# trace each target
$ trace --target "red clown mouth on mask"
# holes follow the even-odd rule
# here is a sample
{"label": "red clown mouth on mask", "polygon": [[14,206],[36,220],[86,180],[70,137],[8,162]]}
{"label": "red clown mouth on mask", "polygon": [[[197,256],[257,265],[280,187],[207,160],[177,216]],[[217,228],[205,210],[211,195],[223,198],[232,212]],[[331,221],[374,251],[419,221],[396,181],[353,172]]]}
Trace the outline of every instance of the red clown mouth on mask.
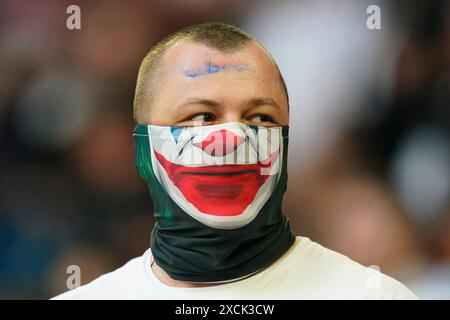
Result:
{"label": "red clown mouth on mask", "polygon": [[[264,163],[260,161],[254,164],[249,164],[239,165],[235,164],[221,165],[214,165],[202,167],[189,167],[173,163],[169,161],[161,154],[155,151],[155,155],[159,162],[164,168],[168,176],[175,186],[181,191],[185,198],[203,213],[208,214],[222,216],[233,216],[241,214],[254,199],[258,191],[270,175],[262,174],[264,169],[269,169],[278,157],[278,152],[273,152]],[[211,148],[213,153],[217,154],[217,148]],[[222,149],[222,145],[215,147]]]}
{"label": "red clown mouth on mask", "polygon": [[[194,127],[166,127],[150,126],[149,130],[154,130],[151,136],[153,166],[158,179],[174,201],[189,214],[201,222],[217,227],[235,227],[250,222],[270,196],[278,178],[278,169],[281,156],[280,141],[281,133],[280,128],[271,128],[253,127],[240,123],[227,123],[222,125],[204,126],[199,134]],[[274,132],[273,138],[269,138],[269,131]]]}

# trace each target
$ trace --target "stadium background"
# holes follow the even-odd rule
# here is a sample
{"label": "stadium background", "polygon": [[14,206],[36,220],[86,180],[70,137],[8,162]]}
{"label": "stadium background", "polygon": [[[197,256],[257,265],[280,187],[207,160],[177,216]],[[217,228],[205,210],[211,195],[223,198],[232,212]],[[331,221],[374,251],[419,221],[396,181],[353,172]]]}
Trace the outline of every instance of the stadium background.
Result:
{"label": "stadium background", "polygon": [[[185,0],[149,1],[49,1],[1,0],[0,8],[0,299],[47,298],[66,290],[67,265],[80,265],[83,284],[118,267],[147,249],[152,225],[152,204],[144,183],[140,181],[134,166],[133,124],[131,114],[134,88],[138,65],[148,49],[161,37],[184,26],[205,21],[220,20],[241,26],[257,37],[273,54],[286,78],[291,100],[291,127],[288,192],[285,199],[285,209],[297,233],[347,255],[365,265],[377,265],[384,272],[404,282],[421,298],[450,299],[450,85],[450,6],[448,1],[304,1]],[[66,9],[72,3],[81,7],[81,30],[67,30]],[[381,9],[381,30],[368,30],[366,7],[376,3]]]}

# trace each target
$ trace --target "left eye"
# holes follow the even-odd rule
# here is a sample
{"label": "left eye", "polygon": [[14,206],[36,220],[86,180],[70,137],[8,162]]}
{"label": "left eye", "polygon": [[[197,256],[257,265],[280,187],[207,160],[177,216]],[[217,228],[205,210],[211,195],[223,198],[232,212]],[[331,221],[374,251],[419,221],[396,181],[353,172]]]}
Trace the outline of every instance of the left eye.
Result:
{"label": "left eye", "polygon": [[267,115],[256,115],[251,118],[251,122],[259,124],[266,123],[274,123],[274,121],[272,117]]}

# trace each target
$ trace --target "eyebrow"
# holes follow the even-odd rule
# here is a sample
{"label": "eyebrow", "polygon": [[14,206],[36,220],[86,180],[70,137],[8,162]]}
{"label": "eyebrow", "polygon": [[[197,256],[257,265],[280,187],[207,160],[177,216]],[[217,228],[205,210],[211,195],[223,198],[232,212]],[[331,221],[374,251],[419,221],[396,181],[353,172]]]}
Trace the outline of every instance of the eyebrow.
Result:
{"label": "eyebrow", "polygon": [[[219,102],[214,100],[208,99],[204,99],[190,98],[178,107],[187,108],[193,107],[196,105],[203,105],[207,107],[214,108],[220,107],[223,105]],[[269,105],[278,109],[282,109],[279,105],[273,98],[267,97],[256,97],[252,98],[245,103],[249,108],[253,108],[262,105]]]}
{"label": "eyebrow", "polygon": [[221,106],[221,103],[210,99],[202,99],[193,98],[189,99],[178,107],[185,107],[187,108],[192,107],[196,105],[204,105],[204,106],[216,108]]}
{"label": "eyebrow", "polygon": [[278,109],[282,109],[281,108],[277,102],[272,98],[268,97],[257,97],[249,100],[247,103],[248,106],[255,107],[262,105],[269,105],[274,107]]}

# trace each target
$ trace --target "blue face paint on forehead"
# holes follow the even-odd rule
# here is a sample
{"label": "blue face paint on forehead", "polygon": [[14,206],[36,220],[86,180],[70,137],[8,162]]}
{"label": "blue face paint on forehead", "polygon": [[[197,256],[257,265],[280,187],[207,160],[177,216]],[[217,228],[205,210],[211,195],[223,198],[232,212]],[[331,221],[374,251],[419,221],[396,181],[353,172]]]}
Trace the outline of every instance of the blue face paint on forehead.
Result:
{"label": "blue face paint on forehead", "polygon": [[184,72],[185,75],[190,78],[196,78],[204,75],[222,72],[235,71],[242,72],[251,71],[251,69],[245,64],[215,64],[210,61],[212,60],[206,60],[204,65],[201,69],[193,70],[189,70]]}

